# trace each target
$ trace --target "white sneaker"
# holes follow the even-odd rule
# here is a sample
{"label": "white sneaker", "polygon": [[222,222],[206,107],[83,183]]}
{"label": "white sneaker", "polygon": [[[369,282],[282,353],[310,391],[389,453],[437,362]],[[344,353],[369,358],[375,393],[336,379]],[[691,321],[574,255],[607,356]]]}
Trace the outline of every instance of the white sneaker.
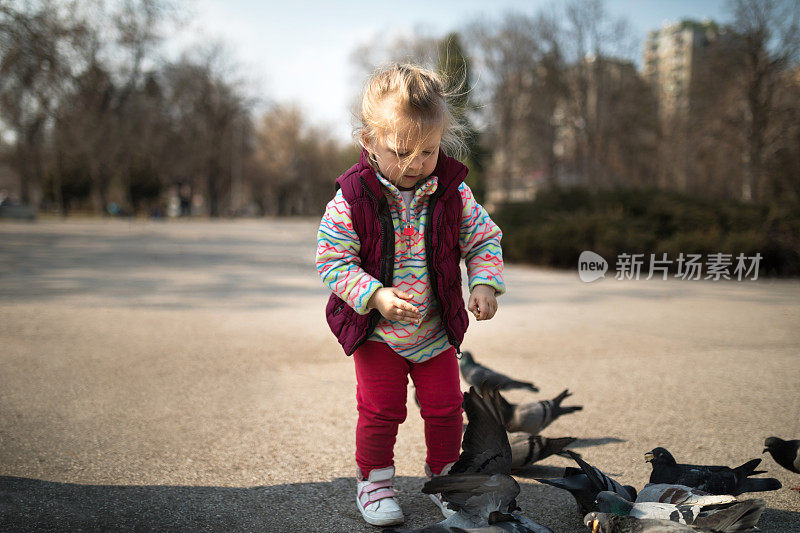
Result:
{"label": "white sneaker", "polygon": [[[439,507],[444,517],[448,518],[456,513],[456,511],[451,509],[447,506],[447,502],[444,501],[440,493],[429,494],[430,499]],[[450,463],[444,467],[439,475],[446,475],[455,463]],[[425,463],[425,469],[426,475],[429,480],[434,476],[429,466]]]}
{"label": "white sneaker", "polygon": [[370,473],[368,479],[364,480],[360,470],[356,471],[358,480],[356,502],[365,521],[372,525],[381,526],[401,524],[404,520],[402,511],[395,497],[392,481],[395,470],[393,466],[380,469],[373,469]]}

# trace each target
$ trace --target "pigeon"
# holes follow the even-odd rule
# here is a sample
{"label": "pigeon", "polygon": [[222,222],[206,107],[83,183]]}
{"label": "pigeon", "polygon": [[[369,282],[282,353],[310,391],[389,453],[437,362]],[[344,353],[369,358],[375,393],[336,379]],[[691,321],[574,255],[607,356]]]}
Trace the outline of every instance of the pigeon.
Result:
{"label": "pigeon", "polygon": [[600,512],[632,517],[639,519],[655,519],[668,520],[682,524],[703,527],[713,530],[727,533],[739,531],[749,531],[755,527],[765,507],[765,500],[747,500],[718,505],[705,506],[686,504],[677,505],[673,504],[653,502],[632,503],[615,493],[604,491],[598,494],[596,501],[597,506]]}
{"label": "pigeon", "polygon": [[674,533],[693,532],[712,533],[712,530],[698,527],[692,527],[675,522],[657,519],[638,519],[627,516],[623,517],[613,514],[594,512],[590,512],[584,518],[584,524],[594,533]]}
{"label": "pigeon", "polygon": [[463,351],[459,366],[462,375],[465,381],[469,384],[479,388],[485,383],[492,389],[497,388],[500,390],[521,389],[527,389],[533,392],[538,392],[539,390],[533,383],[529,382],[515,380],[510,377],[492,370],[476,362],[469,351]]}
{"label": "pigeon", "polygon": [[754,459],[736,468],[732,468],[725,466],[707,466],[683,464],[678,464],[670,453],[662,447],[658,447],[645,454],[645,459],[653,465],[649,483],[669,483],[680,484],[696,488],[711,494],[724,494],[737,495],[748,492],[775,490],[781,488],[781,484],[777,479],[769,478],[749,479],[748,476],[764,472],[754,470],[760,463],[762,459]]}
{"label": "pigeon", "polygon": [[576,440],[574,437],[551,438],[519,432],[508,435],[512,454],[512,463],[511,467],[512,471],[529,466],[538,461],[555,454],[563,455],[564,448]]}
{"label": "pigeon", "polygon": [[595,503],[597,495],[602,491],[608,491],[615,492],[630,501],[636,500],[636,489],[631,486],[624,486],[605,474],[599,469],[588,464],[577,454],[569,450],[564,451],[577,462],[581,468],[567,467],[563,478],[555,479],[535,478],[538,482],[554,486],[570,492],[577,502],[579,515],[583,516],[590,511],[598,510]]}
{"label": "pigeon", "polygon": [[[456,513],[436,525],[412,533],[452,531],[456,528],[485,528],[502,523],[504,528],[512,522],[521,525],[536,533],[553,533],[549,529],[513,512],[518,510],[516,498],[520,491],[518,483],[509,475],[512,461],[511,449],[503,423],[497,391],[484,384],[480,394],[472,387],[465,393],[463,406],[469,422],[462,441],[462,453],[447,474],[431,478],[422,488],[424,494],[441,493],[442,497]],[[392,530],[387,531],[411,533],[412,530]]]}
{"label": "pigeon", "polygon": [[735,496],[729,495],[713,495],[695,488],[683,485],[669,484],[655,484],[649,483],[637,493],[635,503],[651,502],[668,503],[674,504],[715,505],[737,502],[738,500]]}
{"label": "pigeon", "polygon": [[503,417],[506,424],[506,429],[510,432],[524,432],[534,435],[538,434],[561,415],[581,410],[582,406],[561,407],[561,402],[571,395],[566,388],[561,394],[551,400],[547,400],[522,404],[511,404],[499,395]]}
{"label": "pigeon", "polygon": [[800,474],[800,440],[784,440],[777,437],[768,437],[765,441],[765,447],[762,453],[769,452],[775,461],[781,466],[795,473]]}

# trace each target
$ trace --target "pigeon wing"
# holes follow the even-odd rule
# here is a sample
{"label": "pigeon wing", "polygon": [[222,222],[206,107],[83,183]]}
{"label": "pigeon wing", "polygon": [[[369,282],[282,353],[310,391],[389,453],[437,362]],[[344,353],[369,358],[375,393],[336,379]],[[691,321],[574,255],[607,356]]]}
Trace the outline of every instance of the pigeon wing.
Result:
{"label": "pigeon wing", "polygon": [[715,510],[698,517],[693,524],[699,527],[704,527],[718,531],[750,531],[755,527],[765,507],[765,501],[761,499],[752,499],[735,503],[721,510]]}
{"label": "pigeon wing", "polygon": [[582,473],[567,475],[563,478],[535,478],[535,481],[546,484],[568,491],[576,501],[579,512],[582,516],[591,511],[597,509],[595,502],[597,491],[592,483],[585,474]]}
{"label": "pigeon wing", "polygon": [[506,474],[510,473],[512,460],[512,452],[501,414],[498,393],[484,385],[482,391],[482,395],[477,393],[474,387],[464,394],[464,401],[463,405],[469,421],[462,443],[462,451],[458,460],[449,471],[451,474],[468,473],[480,473],[489,474],[502,473]]}
{"label": "pigeon wing", "polygon": [[493,474],[464,473],[433,477],[423,486],[422,492],[428,494],[441,493],[443,498],[447,500],[450,507],[464,514],[482,519],[486,521],[490,512],[497,511],[507,512],[510,505],[519,494],[520,488],[518,484],[511,476],[504,474]]}
{"label": "pigeon wing", "polygon": [[635,493],[622,485],[618,482],[605,474],[600,470],[584,461],[579,454],[565,449],[565,453],[571,457],[579,465],[581,469],[591,482],[597,491],[608,491],[616,493],[629,501],[634,501],[636,497]]}

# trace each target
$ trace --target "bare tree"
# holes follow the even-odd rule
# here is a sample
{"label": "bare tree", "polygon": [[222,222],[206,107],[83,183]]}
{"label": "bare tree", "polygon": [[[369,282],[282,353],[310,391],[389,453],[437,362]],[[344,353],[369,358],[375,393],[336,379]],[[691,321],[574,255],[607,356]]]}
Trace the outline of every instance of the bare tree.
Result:
{"label": "bare tree", "polygon": [[72,41],[85,30],[81,23],[73,18],[70,6],[63,6],[49,0],[41,0],[34,2],[0,3],[0,108],[3,126],[12,133],[14,148],[13,165],[19,175],[21,196],[24,202],[34,201],[44,173],[46,153],[46,131],[52,124],[53,113],[68,91],[73,77],[73,66],[67,53]]}
{"label": "bare tree", "polygon": [[475,96],[482,103],[481,124],[484,128],[486,142],[492,153],[487,171],[488,205],[504,200],[511,190],[523,191],[530,189],[532,179],[538,176],[554,177],[555,171],[555,128],[552,120],[560,90],[561,62],[558,44],[553,37],[554,22],[552,18],[541,13],[534,17],[518,13],[507,13],[500,22],[482,21],[472,24],[464,31],[475,37],[469,50],[476,63],[480,87]]}
{"label": "bare tree", "polygon": [[253,195],[266,214],[283,216],[288,215],[319,215],[334,193],[334,179],[357,161],[358,151],[354,146],[342,147],[321,130],[309,125],[300,110],[293,106],[273,105],[262,118],[257,128],[253,159]]}
{"label": "bare tree", "polygon": [[163,70],[166,112],[173,126],[171,150],[181,155],[173,160],[172,171],[179,181],[189,182],[194,190],[203,191],[208,214],[213,217],[223,214],[222,199],[230,196],[232,173],[231,158],[235,156],[237,147],[233,145],[239,139],[241,124],[249,122],[250,103],[242,82],[236,82],[236,71],[219,46],[214,46],[191,57],[185,56],[180,60],[166,66]]}
{"label": "bare tree", "polygon": [[746,145],[743,155],[745,174],[742,186],[742,199],[760,201],[764,193],[764,184],[765,159],[777,150],[777,141],[782,133],[771,128],[776,116],[776,95],[780,83],[788,68],[796,66],[800,49],[800,3],[793,0],[762,0],[755,2],[744,0],[731,0],[728,5],[732,15],[731,27],[738,37],[739,56],[743,60],[735,80],[744,104],[741,117]]}
{"label": "bare tree", "polygon": [[609,175],[608,168],[601,160],[606,153],[606,146],[609,141],[608,120],[618,109],[603,109],[602,102],[621,108],[631,102],[623,98],[609,97],[609,93],[617,89],[608,86],[608,82],[621,76],[636,77],[635,71],[627,67],[636,47],[628,22],[623,18],[614,19],[607,13],[603,0],[570,0],[565,4],[563,21],[559,35],[565,63],[570,65],[564,77],[567,97],[565,101],[566,110],[575,140],[577,173],[589,185],[607,185],[616,180]]}

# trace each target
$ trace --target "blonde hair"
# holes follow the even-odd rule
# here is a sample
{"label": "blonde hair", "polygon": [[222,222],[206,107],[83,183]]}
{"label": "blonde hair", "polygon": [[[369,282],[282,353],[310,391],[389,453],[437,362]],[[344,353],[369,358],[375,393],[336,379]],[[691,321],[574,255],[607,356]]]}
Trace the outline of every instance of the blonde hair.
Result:
{"label": "blonde hair", "polygon": [[365,83],[359,116],[359,124],[354,130],[354,136],[363,147],[363,138],[373,142],[393,136],[410,154],[407,159],[409,163],[421,150],[429,135],[441,127],[442,133],[440,147],[448,155],[460,160],[466,153],[466,143],[464,139],[468,131],[463,121],[454,114],[450,100],[454,93],[445,90],[446,82],[441,75],[414,64],[395,64],[375,70]]}

